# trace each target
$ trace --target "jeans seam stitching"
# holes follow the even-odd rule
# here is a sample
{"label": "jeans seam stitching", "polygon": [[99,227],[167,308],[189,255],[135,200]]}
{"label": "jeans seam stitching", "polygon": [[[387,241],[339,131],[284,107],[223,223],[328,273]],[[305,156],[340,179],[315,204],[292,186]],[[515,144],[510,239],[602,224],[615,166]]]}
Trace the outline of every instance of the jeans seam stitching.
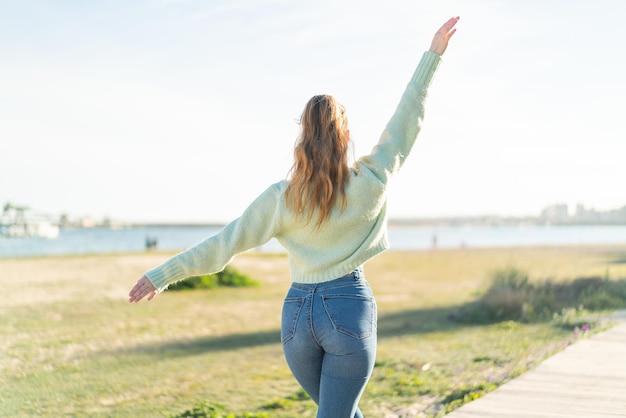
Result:
{"label": "jeans seam stitching", "polygon": [[313,305],[315,293],[315,289],[314,288],[309,296],[310,297],[309,306],[309,312],[308,325],[309,331],[313,340],[317,345],[318,347],[322,348],[322,346],[315,334],[313,323]]}

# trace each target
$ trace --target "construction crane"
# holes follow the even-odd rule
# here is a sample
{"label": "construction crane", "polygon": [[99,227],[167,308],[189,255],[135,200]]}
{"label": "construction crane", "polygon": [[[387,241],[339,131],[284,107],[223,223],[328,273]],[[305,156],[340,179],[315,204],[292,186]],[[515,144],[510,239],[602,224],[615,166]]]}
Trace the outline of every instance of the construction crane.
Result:
{"label": "construction crane", "polygon": [[59,236],[59,226],[42,219],[36,220],[27,218],[26,213],[29,209],[27,206],[18,206],[8,201],[3,208],[2,216],[0,218],[0,236],[17,238],[32,237],[40,237],[53,239]]}

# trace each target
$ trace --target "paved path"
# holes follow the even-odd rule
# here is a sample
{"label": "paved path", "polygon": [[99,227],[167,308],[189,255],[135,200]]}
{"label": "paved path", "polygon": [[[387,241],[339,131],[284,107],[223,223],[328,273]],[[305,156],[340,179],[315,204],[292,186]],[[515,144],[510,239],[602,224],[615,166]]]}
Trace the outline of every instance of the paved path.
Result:
{"label": "paved path", "polygon": [[626,417],[626,311],[621,311],[615,317],[618,323],[615,327],[586,339],[581,340],[546,360],[534,369],[507,383],[487,395],[448,414],[446,418],[583,418]]}

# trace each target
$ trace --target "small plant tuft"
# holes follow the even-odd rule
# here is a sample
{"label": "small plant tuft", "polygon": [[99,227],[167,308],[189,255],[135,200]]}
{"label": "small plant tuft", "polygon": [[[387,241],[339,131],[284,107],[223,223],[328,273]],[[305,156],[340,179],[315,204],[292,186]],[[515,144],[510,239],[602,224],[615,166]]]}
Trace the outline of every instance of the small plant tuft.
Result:
{"label": "small plant tuft", "polygon": [[246,412],[239,414],[229,413],[225,411],[225,407],[220,404],[207,402],[205,401],[191,409],[177,415],[170,415],[170,418],[270,418],[266,413],[256,413]]}
{"label": "small plant tuft", "polygon": [[172,291],[202,289],[214,289],[220,287],[254,287],[259,286],[259,282],[236,270],[231,267],[227,266],[224,270],[218,273],[210,275],[193,276],[173,284],[167,289]]}
{"label": "small plant tuft", "polygon": [[271,401],[263,405],[260,409],[267,410],[273,410],[286,409],[291,407],[294,403],[299,402],[312,400],[309,396],[304,390],[300,389],[300,390],[289,396]]}
{"label": "small plant tuft", "polygon": [[497,388],[497,385],[489,383],[483,383],[476,386],[466,386],[454,390],[442,400],[446,413],[453,411],[463,405],[481,397]]}

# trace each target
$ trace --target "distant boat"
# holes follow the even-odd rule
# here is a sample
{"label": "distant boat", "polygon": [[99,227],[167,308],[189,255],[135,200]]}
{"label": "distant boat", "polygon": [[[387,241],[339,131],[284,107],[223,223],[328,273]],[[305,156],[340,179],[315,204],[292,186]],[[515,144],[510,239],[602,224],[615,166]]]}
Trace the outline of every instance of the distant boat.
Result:
{"label": "distant boat", "polygon": [[46,221],[36,221],[34,222],[29,222],[24,224],[2,225],[0,228],[0,235],[13,238],[38,237],[50,239],[56,239],[59,235],[59,227]]}
{"label": "distant boat", "polygon": [[41,217],[27,217],[25,214],[28,208],[16,206],[8,202],[4,207],[0,221],[0,237],[19,238],[37,237],[51,239],[56,239],[59,235],[59,226]]}

